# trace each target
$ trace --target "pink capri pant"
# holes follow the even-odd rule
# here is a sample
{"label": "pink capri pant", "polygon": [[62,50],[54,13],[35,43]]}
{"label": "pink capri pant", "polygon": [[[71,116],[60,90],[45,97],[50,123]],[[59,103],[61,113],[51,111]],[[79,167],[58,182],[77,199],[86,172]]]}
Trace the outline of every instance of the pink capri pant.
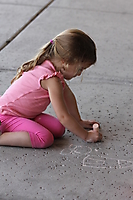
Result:
{"label": "pink capri pant", "polygon": [[54,138],[58,138],[62,136],[64,134],[65,130],[64,126],[54,117],[50,115],[41,113],[43,114],[38,115],[35,119],[32,120],[20,117],[11,116],[7,115],[1,115],[0,113],[1,128],[2,133],[6,132],[10,132],[25,131],[29,133],[32,145],[32,148],[46,148],[52,145],[54,141]]}

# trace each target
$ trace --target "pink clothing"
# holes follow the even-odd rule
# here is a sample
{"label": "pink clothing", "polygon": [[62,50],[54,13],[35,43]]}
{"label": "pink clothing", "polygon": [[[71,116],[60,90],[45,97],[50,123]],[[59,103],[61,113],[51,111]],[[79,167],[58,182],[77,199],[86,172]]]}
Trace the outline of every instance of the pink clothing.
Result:
{"label": "pink clothing", "polygon": [[64,81],[63,76],[60,72],[56,72],[54,67],[50,61],[46,60],[40,65],[35,67],[34,69],[27,72],[24,72],[22,76],[12,84],[0,98],[0,121],[3,123],[0,127],[3,134],[6,132],[12,132],[25,131],[29,133],[32,145],[32,147],[37,148],[45,148],[53,144],[54,138],[61,137],[64,133],[65,129],[61,123],[57,119],[52,116],[45,114],[41,113],[46,109],[50,102],[48,91],[41,87],[41,80],[50,78],[56,76],[60,79],[63,87],[63,89],[65,85]]}
{"label": "pink clothing", "polygon": [[65,129],[61,123],[55,118],[54,117],[47,114],[43,114],[43,113],[39,115],[36,118],[32,120],[20,117],[13,116],[3,115],[0,114],[0,119],[2,123],[1,124],[0,128],[3,134],[5,133],[3,132],[15,132],[24,131],[28,132],[31,140],[32,146],[32,148],[46,148],[52,145],[54,141],[54,138],[58,138],[62,136],[64,134],[65,130]]}
{"label": "pink clothing", "polygon": [[63,76],[60,72],[56,72],[54,67],[50,61],[46,60],[42,65],[38,66],[37,65],[34,69],[27,72],[24,72],[22,76],[11,85],[6,91],[0,99],[0,113],[3,114],[17,116],[33,119],[31,118],[34,118],[41,113],[46,109],[50,102],[49,95],[47,91],[42,88],[40,84],[41,80],[50,78],[54,76],[58,76],[61,81],[64,88],[64,81]]}

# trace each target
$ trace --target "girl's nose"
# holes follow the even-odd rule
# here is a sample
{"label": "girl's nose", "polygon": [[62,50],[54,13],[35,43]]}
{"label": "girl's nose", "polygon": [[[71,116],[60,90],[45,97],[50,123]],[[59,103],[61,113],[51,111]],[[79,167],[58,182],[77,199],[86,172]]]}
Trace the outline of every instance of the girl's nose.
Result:
{"label": "girl's nose", "polygon": [[77,74],[77,76],[80,76],[82,72],[83,71],[79,71]]}

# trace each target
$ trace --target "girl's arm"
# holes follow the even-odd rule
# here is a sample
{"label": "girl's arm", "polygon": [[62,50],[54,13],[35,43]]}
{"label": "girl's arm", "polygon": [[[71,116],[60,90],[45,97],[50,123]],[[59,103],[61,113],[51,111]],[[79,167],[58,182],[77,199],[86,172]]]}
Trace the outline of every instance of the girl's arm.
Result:
{"label": "girl's arm", "polygon": [[65,84],[64,95],[64,99],[68,110],[71,115],[79,122],[81,121],[81,119],[78,108],[77,104],[76,99],[73,93],[67,84],[66,82]]}
{"label": "girl's arm", "polygon": [[79,122],[81,126],[85,128],[92,128],[93,124],[98,122],[90,120],[89,121],[87,120],[82,120],[80,116],[77,104],[76,99],[73,93],[67,84],[66,85],[64,91],[64,97],[67,108],[69,112],[78,122],[78,124]]}
{"label": "girl's arm", "polygon": [[41,84],[43,88],[48,90],[49,96],[53,107],[57,117],[59,120],[64,126],[65,127],[73,133],[82,139],[86,141],[88,140],[92,142],[95,142],[100,140],[100,134],[97,132],[94,133],[86,131],[78,122],[69,112],[67,108],[66,104],[64,100],[64,97],[62,85],[60,82],[59,78],[55,77],[52,77],[52,78],[45,80],[41,81]]}

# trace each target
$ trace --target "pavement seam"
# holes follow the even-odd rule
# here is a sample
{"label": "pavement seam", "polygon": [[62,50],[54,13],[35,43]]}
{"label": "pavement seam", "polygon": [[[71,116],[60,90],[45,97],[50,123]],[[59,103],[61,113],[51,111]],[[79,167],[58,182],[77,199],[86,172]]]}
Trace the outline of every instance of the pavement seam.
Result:
{"label": "pavement seam", "polygon": [[13,41],[25,28],[39,16],[49,5],[51,5],[52,2],[53,4],[54,0],[52,0],[49,2],[43,7],[34,15],[32,17],[29,21],[25,24],[15,33],[7,40],[3,43],[4,44],[0,46],[0,51],[4,49],[7,45]]}

